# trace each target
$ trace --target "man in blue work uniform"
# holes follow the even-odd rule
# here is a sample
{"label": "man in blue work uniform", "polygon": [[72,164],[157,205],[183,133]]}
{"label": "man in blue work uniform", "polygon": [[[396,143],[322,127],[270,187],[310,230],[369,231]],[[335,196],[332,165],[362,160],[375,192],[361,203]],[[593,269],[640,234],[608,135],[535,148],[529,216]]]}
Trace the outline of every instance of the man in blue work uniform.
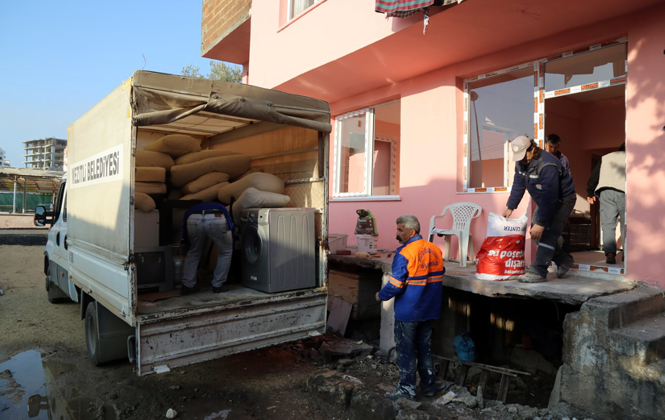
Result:
{"label": "man in blue work uniform", "polygon": [[563,168],[559,159],[551,154],[538,148],[535,142],[524,136],[520,136],[513,140],[510,145],[516,165],[513,186],[503,216],[508,218],[520,202],[526,189],[538,206],[533,216],[530,232],[531,237],[538,245],[535,260],[528,268],[526,273],[518,278],[519,282],[532,283],[545,282],[550,262],[554,261],[557,265],[557,278],[563,277],[574,262],[572,257],[560,248],[558,241],[562,231],[574,207],[576,200],[575,187],[570,172]]}
{"label": "man in blue work uniform", "polygon": [[425,396],[432,397],[436,391],[436,376],[431,355],[431,338],[433,325],[440,316],[442,301],[442,281],[445,270],[441,251],[437,246],[421,238],[419,220],[414,215],[402,215],[397,220],[397,239],[402,245],[397,250],[392,263],[392,274],[389,281],[376,295],[376,301],[387,301],[394,297],[395,325],[395,337],[397,353],[397,363],[399,370],[399,379],[396,392],[385,394],[388,398],[395,400],[402,398],[413,400],[416,395],[416,366],[420,377],[420,388]]}

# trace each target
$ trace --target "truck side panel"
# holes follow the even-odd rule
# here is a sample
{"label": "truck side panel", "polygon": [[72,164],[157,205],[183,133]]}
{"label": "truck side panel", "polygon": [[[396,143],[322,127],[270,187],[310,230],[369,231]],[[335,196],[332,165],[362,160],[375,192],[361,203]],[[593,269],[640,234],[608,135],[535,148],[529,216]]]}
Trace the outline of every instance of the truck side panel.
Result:
{"label": "truck side panel", "polygon": [[131,87],[130,79],[112,92],[68,128],[68,181],[67,231],[72,268],[70,272],[71,279],[85,291],[104,303],[110,311],[121,315],[126,323],[133,324],[131,306],[131,278],[124,269],[125,263],[129,258],[130,240],[131,203],[133,179],[132,149],[133,131],[131,120],[130,93]]}
{"label": "truck side panel", "polygon": [[70,257],[72,261],[70,268],[70,278],[82,291],[101,303],[110,311],[122,319],[132,326],[133,313],[126,297],[129,280],[129,273],[124,268],[122,261],[117,257],[103,257],[96,252],[92,252],[83,245],[70,247]]}
{"label": "truck side panel", "polygon": [[300,339],[315,333],[325,333],[327,293],[325,289],[315,289],[286,295],[275,295],[268,299],[247,300],[231,305],[222,305],[189,312],[180,317],[166,319],[149,316],[137,318],[138,344],[139,353],[137,360],[140,375],[153,373],[155,367],[165,365],[172,368],[213,359],[254,349]]}

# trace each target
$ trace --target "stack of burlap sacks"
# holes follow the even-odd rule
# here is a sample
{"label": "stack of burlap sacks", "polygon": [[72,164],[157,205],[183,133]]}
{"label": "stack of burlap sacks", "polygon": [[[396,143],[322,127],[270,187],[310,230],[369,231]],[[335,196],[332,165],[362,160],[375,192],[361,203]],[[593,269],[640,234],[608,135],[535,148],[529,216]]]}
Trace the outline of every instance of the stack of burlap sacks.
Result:
{"label": "stack of burlap sacks", "polygon": [[212,201],[216,199],[230,208],[234,222],[239,223],[241,211],[246,208],[283,207],[289,203],[290,197],[284,194],[284,182],[278,176],[250,169],[251,158],[246,155],[229,151],[215,150],[201,150],[201,140],[186,135],[172,134],[163,137],[136,152],[136,173],[135,180],[136,192],[135,208],[148,212],[156,209],[156,203],[151,196],[168,194],[169,199]]}

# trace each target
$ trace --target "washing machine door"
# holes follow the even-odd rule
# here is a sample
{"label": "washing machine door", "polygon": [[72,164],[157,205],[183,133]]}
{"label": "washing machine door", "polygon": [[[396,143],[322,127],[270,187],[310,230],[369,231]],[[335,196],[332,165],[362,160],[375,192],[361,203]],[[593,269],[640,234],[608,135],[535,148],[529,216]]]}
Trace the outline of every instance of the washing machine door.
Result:
{"label": "washing machine door", "polygon": [[261,236],[256,225],[250,223],[245,229],[243,239],[243,243],[245,262],[250,265],[255,266],[259,263],[260,260],[265,247],[264,240]]}

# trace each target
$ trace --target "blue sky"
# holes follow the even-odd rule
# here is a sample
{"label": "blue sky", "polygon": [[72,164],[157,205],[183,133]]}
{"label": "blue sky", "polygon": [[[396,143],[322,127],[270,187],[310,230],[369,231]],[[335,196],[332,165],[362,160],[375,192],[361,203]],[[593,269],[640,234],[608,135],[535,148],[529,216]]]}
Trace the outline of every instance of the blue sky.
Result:
{"label": "blue sky", "polygon": [[4,149],[13,167],[23,167],[23,141],[51,137],[66,139],[68,126],[137,70],[142,69],[166,73],[181,74],[182,67],[191,63],[198,66],[203,74],[209,73],[209,59],[200,58],[202,1],[168,0],[133,0],[94,1],[68,0],[60,2],[43,0],[18,1],[0,0],[0,148]]}

